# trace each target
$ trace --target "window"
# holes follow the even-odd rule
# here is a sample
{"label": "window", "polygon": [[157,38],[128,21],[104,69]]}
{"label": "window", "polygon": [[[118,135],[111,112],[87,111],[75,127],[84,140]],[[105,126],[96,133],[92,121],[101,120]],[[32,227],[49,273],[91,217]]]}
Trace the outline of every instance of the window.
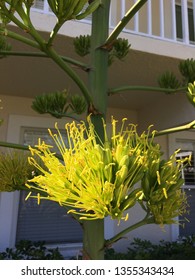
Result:
{"label": "window", "polygon": [[[189,213],[184,215],[184,217],[181,216],[179,219],[180,220],[179,231],[179,236],[187,236],[194,235],[195,233],[195,163],[194,159],[195,147],[195,143],[190,141],[179,141],[179,145],[184,148],[184,150],[181,150],[179,154],[178,153],[178,158],[184,158],[188,156],[191,156],[191,160],[189,164],[186,165],[182,173],[182,177],[184,180],[183,191],[186,193],[189,207]],[[186,148],[191,148],[189,149],[185,149]],[[186,220],[186,219],[190,221],[186,221]]]}
{"label": "window", "polygon": [[[176,24],[177,38],[180,40],[184,39],[183,38],[183,26],[182,13],[182,9],[181,5],[176,5]],[[189,34],[189,38],[190,42],[195,42],[194,23],[194,19],[193,10],[189,5],[188,10],[188,18]]]}
{"label": "window", "polygon": [[184,180],[184,185],[186,186],[195,185],[195,177],[194,160],[194,152],[192,150],[188,151],[190,150],[184,151],[186,150],[181,150],[180,153],[177,154],[177,158],[182,159],[186,158],[187,157],[191,157],[190,163],[187,163],[185,166],[184,170],[182,172],[182,177]]}
{"label": "window", "polygon": [[[60,206],[56,203],[49,201],[41,201],[39,206],[36,199],[29,199],[25,202],[25,198],[29,192],[25,191],[21,191],[20,196],[17,230],[16,237],[16,241],[22,240],[24,239],[34,241],[44,241],[47,243],[74,243],[82,241],[82,231],[81,227],[78,222],[73,219],[71,215],[68,215],[66,209]],[[26,145],[35,145],[40,138],[49,144],[53,144],[52,139],[48,134],[46,129],[26,128],[22,128],[22,142]],[[65,135],[61,134],[65,137]]]}

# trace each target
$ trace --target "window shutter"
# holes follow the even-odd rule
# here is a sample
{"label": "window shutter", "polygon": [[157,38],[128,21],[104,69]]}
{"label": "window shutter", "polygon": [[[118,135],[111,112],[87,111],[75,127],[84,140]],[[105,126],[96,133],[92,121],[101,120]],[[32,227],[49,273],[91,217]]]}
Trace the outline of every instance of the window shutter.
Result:
{"label": "window shutter", "polygon": [[37,205],[37,200],[29,198],[26,202],[25,198],[28,192],[22,190],[20,197],[19,213],[18,217],[17,232],[17,236],[16,241],[23,240],[40,241],[44,241],[48,244],[54,243],[65,243],[82,242],[82,234],[80,225],[71,216],[66,213],[66,209],[63,207],[61,207],[56,203],[49,201],[41,201],[40,205]]}
{"label": "window shutter", "polygon": [[[179,235],[182,237],[187,236],[185,237],[195,235],[195,189],[193,188],[188,188],[184,190],[188,198],[188,203],[190,207],[189,208],[189,214],[185,214],[185,216],[180,218]],[[188,221],[185,220],[188,219]]]}
{"label": "window shutter", "polygon": [[[194,151],[192,150],[182,150],[177,154],[177,158],[180,159],[190,156],[191,156],[191,162],[185,166],[184,170],[183,170],[181,175],[184,180],[183,190],[186,194],[189,207],[189,213],[185,214],[184,216],[180,216],[179,219],[180,223],[179,228],[179,233],[180,237],[194,235],[195,233],[195,181],[195,170],[194,165],[195,167],[194,156]],[[188,145],[193,147],[192,143],[188,144],[189,143],[182,143],[181,141],[181,147],[182,145],[187,147]]]}
{"label": "window shutter", "polygon": [[[44,241],[47,243],[65,243],[82,242],[82,229],[79,223],[70,215],[68,215],[66,209],[62,207],[57,203],[50,201],[41,201],[40,205],[37,204],[37,200],[30,198],[26,201],[24,200],[28,193],[27,191],[21,191],[20,197],[18,219],[17,228],[16,241],[23,240],[40,241]],[[47,143],[52,145],[52,138],[48,134],[46,129],[23,128],[23,143],[27,145],[35,145],[38,141],[39,137]],[[61,134],[65,137],[65,135]]]}
{"label": "window shutter", "polygon": [[177,154],[177,158],[182,159],[186,158],[187,157],[191,156],[191,161],[185,165],[184,170],[182,172],[182,177],[184,180],[184,185],[186,186],[191,185],[195,185],[195,177],[194,160],[194,152],[192,151],[186,151],[182,150],[181,152]]}

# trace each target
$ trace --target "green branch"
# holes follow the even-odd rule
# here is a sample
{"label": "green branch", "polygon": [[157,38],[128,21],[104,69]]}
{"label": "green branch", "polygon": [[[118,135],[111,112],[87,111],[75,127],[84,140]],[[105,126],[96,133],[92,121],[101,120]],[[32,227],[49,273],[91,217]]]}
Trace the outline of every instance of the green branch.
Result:
{"label": "green branch", "polygon": [[[29,151],[29,146],[24,145],[20,144],[18,144],[7,142],[0,141],[0,147],[2,147],[14,149],[20,150]],[[62,156],[58,154],[55,154],[55,155],[59,160],[63,160]],[[34,149],[36,149],[36,146],[33,146]]]}
{"label": "green branch", "polygon": [[0,141],[0,146],[3,147],[16,149],[29,151],[29,147],[25,145],[18,144],[6,142]]}
{"label": "green branch", "polygon": [[114,243],[118,241],[119,239],[123,238],[125,234],[129,233],[129,232],[134,230],[142,226],[149,224],[153,224],[155,222],[153,217],[149,217],[147,215],[144,219],[126,228],[110,239],[106,240],[105,243],[105,247],[109,247],[110,246]]}
{"label": "green branch", "polygon": [[92,97],[91,99],[90,93],[88,89],[81,78],[76,74],[76,72],[71,69],[55,51],[53,48],[47,48],[46,51],[47,55],[62,69],[67,73],[70,78],[75,82],[80,89],[88,104],[88,105],[93,104]]}
{"label": "green branch", "polygon": [[164,88],[148,86],[123,86],[121,87],[113,88],[109,89],[108,94],[110,96],[119,93],[123,91],[151,91],[156,92],[173,93],[180,92],[188,90],[187,89],[187,85],[186,87],[176,88],[178,89]]}
{"label": "green branch", "polygon": [[54,27],[51,33],[50,32],[50,37],[48,41],[48,46],[52,46],[53,42],[55,38],[58,33],[59,29],[60,29],[64,22],[60,23],[59,20]]}
{"label": "green branch", "polygon": [[193,129],[195,128],[195,120],[193,120],[193,121],[184,125],[179,126],[163,130],[159,131],[156,131],[155,134],[150,136],[151,137],[156,137],[169,134],[183,131]]}
{"label": "green branch", "polygon": [[[0,50],[0,55],[11,56],[16,56],[31,57],[48,58],[50,57],[45,53],[43,52],[24,52],[8,51],[4,51]],[[89,67],[88,65],[81,62],[65,56],[59,56],[63,59],[62,60],[71,64],[78,67],[87,72],[89,71]]]}
{"label": "green branch", "polygon": [[3,28],[0,28],[0,35],[5,36],[6,38],[6,36],[10,38],[21,42],[32,47],[37,48],[35,49],[40,49],[39,44],[33,40],[27,38],[14,32],[8,30]]}
{"label": "green branch", "polygon": [[14,11],[8,10],[5,6],[3,9],[1,8],[3,12],[3,17],[5,17],[15,24],[16,25],[23,30],[27,31],[28,27],[26,24],[27,22],[27,18],[25,13],[21,9],[17,9],[17,13],[22,19],[25,23],[21,22],[18,17],[15,16],[13,12]]}
{"label": "green branch", "polygon": [[103,46],[104,47],[112,45],[112,44],[122,31],[128,23],[141,8],[148,0],[140,0],[136,2],[128,11],[118,24],[114,29],[108,38]]}

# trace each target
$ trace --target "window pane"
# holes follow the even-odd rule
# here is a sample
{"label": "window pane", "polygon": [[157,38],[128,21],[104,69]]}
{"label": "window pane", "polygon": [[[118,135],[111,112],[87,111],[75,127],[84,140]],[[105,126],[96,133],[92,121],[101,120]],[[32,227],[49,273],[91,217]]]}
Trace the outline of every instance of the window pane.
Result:
{"label": "window pane", "polygon": [[[176,5],[176,22],[177,38],[179,39],[183,39],[182,20],[182,14],[181,7],[180,5]],[[192,43],[193,42],[195,41],[194,26],[194,21],[193,10],[192,8],[188,8],[188,17],[189,33],[189,39]]]}
{"label": "window pane", "polygon": [[181,10],[181,6],[177,5],[176,6],[176,23],[177,37],[178,39],[182,39],[183,38],[182,27],[182,19]]}
{"label": "window pane", "polygon": [[189,38],[191,42],[194,42],[195,41],[194,26],[194,20],[193,11],[192,9],[188,9],[188,14],[189,18],[188,16],[189,26]]}

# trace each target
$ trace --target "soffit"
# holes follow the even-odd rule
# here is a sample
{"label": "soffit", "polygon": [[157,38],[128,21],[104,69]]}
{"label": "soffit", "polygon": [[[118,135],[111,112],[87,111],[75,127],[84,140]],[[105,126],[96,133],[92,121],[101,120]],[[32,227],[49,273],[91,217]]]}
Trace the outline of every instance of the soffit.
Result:
{"label": "soffit", "polygon": [[[74,93],[79,91],[72,81],[65,75],[63,71],[50,60],[45,58],[15,57],[11,56],[0,60],[0,85],[1,83],[0,94],[5,95],[28,97],[30,98],[45,92],[46,93],[57,90],[61,90],[65,88]],[[175,72],[178,77],[179,75],[178,66],[179,60],[173,58],[137,51],[132,49],[124,61],[115,61],[109,70],[109,88],[118,87],[125,85],[134,85],[157,86],[157,81],[160,74],[168,70]],[[145,106],[152,106],[160,95],[162,99],[162,94],[166,99],[166,94],[155,92],[129,91],[120,93],[108,98],[109,106],[118,108],[139,110]],[[63,55],[82,60],[87,62],[87,58],[83,59],[75,55],[72,42],[72,38],[60,36],[58,36],[55,45],[56,49]],[[24,51],[29,49],[29,48],[21,44],[12,41],[13,50]],[[74,66],[75,71],[81,76],[83,80],[87,83],[87,74]]]}

